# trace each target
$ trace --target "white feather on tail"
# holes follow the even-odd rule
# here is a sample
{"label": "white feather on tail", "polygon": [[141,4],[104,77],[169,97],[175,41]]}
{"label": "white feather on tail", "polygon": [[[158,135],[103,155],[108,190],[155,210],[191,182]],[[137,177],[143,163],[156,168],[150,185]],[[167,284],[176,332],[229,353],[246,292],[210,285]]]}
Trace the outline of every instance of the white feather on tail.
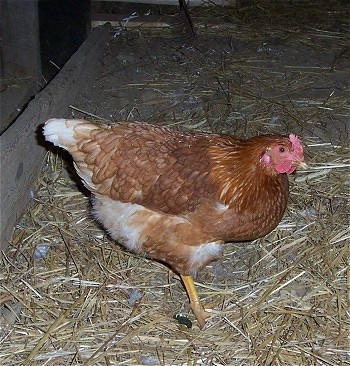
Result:
{"label": "white feather on tail", "polygon": [[86,120],[73,119],[55,118],[47,120],[43,128],[43,132],[46,140],[51,142],[55,145],[61,147],[65,149],[70,150],[69,148],[75,146],[78,140],[75,137],[75,130],[79,125],[79,134],[80,138],[85,136],[84,135],[83,131],[86,131],[86,137],[92,129],[96,129],[96,126],[85,121]]}
{"label": "white feather on tail", "polygon": [[53,144],[66,150],[73,156],[73,162],[77,172],[87,189],[93,192],[98,188],[92,181],[92,176],[93,172],[89,168],[84,160],[86,155],[85,153],[79,150],[79,146],[83,140],[88,141],[91,139],[90,134],[91,130],[99,129],[97,126],[84,120],[75,119],[53,118],[45,122],[43,129],[43,132],[45,139]]}

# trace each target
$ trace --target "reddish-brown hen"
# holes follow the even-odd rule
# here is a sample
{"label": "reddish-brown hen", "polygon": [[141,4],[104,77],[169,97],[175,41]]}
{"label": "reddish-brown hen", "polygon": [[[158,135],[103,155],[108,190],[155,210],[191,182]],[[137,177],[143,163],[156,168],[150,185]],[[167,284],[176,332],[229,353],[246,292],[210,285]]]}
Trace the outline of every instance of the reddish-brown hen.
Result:
{"label": "reddish-brown hen", "polygon": [[73,158],[77,172],[86,186],[93,194],[92,204],[94,216],[106,229],[113,239],[135,252],[165,263],[181,276],[190,299],[190,304],[199,322],[202,327],[207,316],[201,305],[191,277],[201,268],[221,255],[223,242],[252,240],[267,234],[277,226],[285,211],[289,194],[287,174],[291,173],[299,166],[305,165],[303,149],[299,139],[293,133],[289,136],[271,135],[258,136],[245,140],[226,135],[210,134],[190,134],[144,123],[120,123],[112,125],[97,124],[81,120],[51,119],[44,125],[44,134],[47,140],[69,151]]}

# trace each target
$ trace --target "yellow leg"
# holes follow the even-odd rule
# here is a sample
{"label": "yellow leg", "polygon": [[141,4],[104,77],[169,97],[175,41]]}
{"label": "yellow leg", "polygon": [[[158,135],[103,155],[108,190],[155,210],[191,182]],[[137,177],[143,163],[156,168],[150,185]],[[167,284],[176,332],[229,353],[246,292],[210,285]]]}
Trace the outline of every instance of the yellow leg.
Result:
{"label": "yellow leg", "polygon": [[196,317],[199,324],[202,329],[204,327],[206,318],[210,316],[210,314],[204,310],[204,309],[201,303],[192,277],[187,275],[180,275],[188,295],[190,301],[190,305],[193,312]]}

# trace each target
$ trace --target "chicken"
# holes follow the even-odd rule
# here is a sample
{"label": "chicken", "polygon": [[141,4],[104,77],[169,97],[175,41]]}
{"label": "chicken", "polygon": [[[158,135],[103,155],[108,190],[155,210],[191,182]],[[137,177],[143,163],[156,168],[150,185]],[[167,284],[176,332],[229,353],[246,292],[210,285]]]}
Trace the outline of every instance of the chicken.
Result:
{"label": "chicken", "polygon": [[244,140],[227,135],[197,133],[191,134],[140,122],[127,122],[108,125],[73,119],[49,119],[43,129],[46,140],[65,149],[72,155],[77,172],[84,184],[92,193],[92,211],[94,216],[104,227],[113,239],[131,251],[164,263],[180,276],[187,292],[191,307],[202,328],[208,315],[202,306],[192,279],[199,269],[220,257],[222,253],[222,243],[253,240],[267,234],[278,225],[286,209],[289,194],[287,174],[291,173],[298,167],[306,166],[302,144],[297,136],[263,135]]}

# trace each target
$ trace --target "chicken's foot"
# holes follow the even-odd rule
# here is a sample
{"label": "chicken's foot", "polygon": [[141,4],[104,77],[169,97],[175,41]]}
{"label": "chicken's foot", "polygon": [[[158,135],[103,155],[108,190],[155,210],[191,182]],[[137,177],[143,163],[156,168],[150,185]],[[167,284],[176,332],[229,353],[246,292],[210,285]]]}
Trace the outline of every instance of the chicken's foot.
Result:
{"label": "chicken's foot", "polygon": [[193,312],[201,328],[203,328],[205,324],[206,318],[207,318],[211,315],[209,313],[205,311],[200,301],[192,276],[186,275],[181,275],[181,278],[187,292],[190,301],[190,305]]}

